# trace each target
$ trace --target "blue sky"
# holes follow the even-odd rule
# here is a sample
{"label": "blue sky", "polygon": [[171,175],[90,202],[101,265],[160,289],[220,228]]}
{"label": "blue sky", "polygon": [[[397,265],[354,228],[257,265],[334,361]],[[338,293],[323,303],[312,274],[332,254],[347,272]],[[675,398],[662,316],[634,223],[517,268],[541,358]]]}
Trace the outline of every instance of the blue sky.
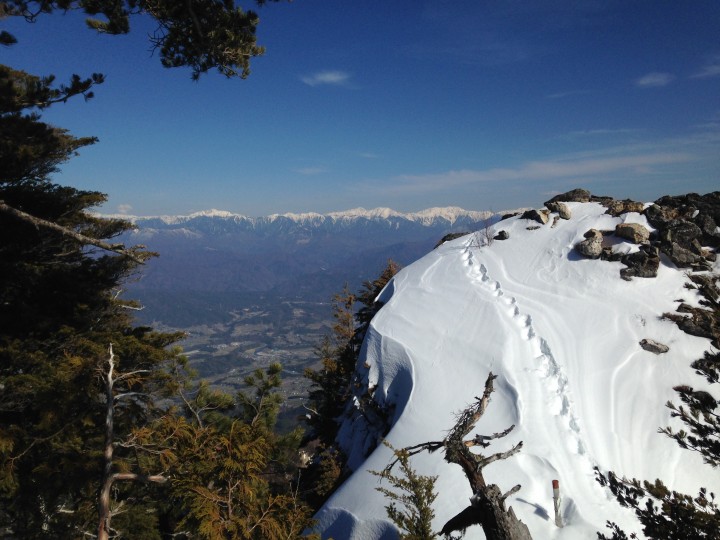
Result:
{"label": "blue sky", "polygon": [[254,59],[248,80],[229,80],[213,72],[192,83],[189,71],[163,69],[146,40],[152,22],[137,17],[128,36],[100,36],[86,29],[79,14],[45,16],[33,25],[10,19],[0,24],[18,37],[19,44],[1,51],[3,63],[37,74],[55,73],[61,81],[73,73],[104,72],[108,78],[88,103],[78,100],[46,110],[43,118],[80,136],[95,135],[101,140],[65,165],[55,181],[110,195],[102,211],[142,215],[179,214],[214,208],[255,216],[287,212],[326,211],[387,206],[403,212],[450,205],[477,210],[538,206],[555,193],[582,186],[597,194],[651,201],[662,195],[720,190],[720,1],[677,1],[473,0],[296,0],[260,7],[259,42],[267,48],[265,56]]}

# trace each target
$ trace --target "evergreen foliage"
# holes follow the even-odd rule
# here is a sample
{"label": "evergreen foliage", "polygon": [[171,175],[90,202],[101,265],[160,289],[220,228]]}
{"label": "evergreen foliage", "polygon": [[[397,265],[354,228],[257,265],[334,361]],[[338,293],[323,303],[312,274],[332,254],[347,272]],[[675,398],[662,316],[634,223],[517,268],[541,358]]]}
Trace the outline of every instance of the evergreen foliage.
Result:
{"label": "evergreen foliage", "polygon": [[312,525],[310,509],[299,499],[293,458],[297,453],[300,440],[299,432],[281,437],[274,432],[274,422],[279,408],[280,364],[273,364],[265,371],[258,371],[247,378],[249,393],[240,393],[238,418],[227,417],[223,420],[215,407],[208,407],[208,403],[226,404],[227,396],[216,394],[210,400],[205,385],[200,385],[194,399],[185,399],[186,406],[195,411],[186,417],[168,413],[151,431],[146,432],[147,442],[168,441],[167,450],[156,452],[156,459],[170,477],[169,496],[174,525],[173,531],[196,531],[199,538],[210,540],[219,539],[275,539],[300,538],[304,530]]}
{"label": "evergreen foliage", "polygon": [[[359,356],[361,347],[372,319],[382,306],[381,302],[376,301],[378,295],[400,268],[394,261],[390,260],[376,280],[364,282],[361,291],[356,295],[352,294],[346,284],[342,292],[333,296],[333,316],[335,320],[331,335],[324,338],[316,351],[323,367],[319,370],[305,369],[305,376],[312,382],[309,398],[311,413],[307,421],[314,433],[326,447],[333,444],[338,428],[338,419],[352,394],[351,384]],[[353,315],[353,310],[359,301],[358,311]]]}
{"label": "evergreen foliage", "polygon": [[[41,110],[76,96],[92,97],[94,87],[104,81],[100,73],[84,79],[74,74],[67,84],[56,84],[54,76],[38,77],[0,64],[0,531],[16,538],[78,538],[93,535],[132,538],[190,537],[213,538],[299,538],[312,521],[293,484],[299,431],[282,437],[273,433],[279,405],[280,365],[255,373],[246,380],[254,394],[233,398],[196,381],[179,349],[170,346],[183,336],[135,326],[130,313],[139,305],[120,298],[122,285],[151,254],[141,246],[127,248],[111,240],[132,226],[129,222],[95,216],[90,210],[107,200],[103,194],[54,184],[50,176],[80,149],[97,141],[93,137],[80,138],[41,121]],[[190,66],[194,78],[214,67],[227,76],[249,74],[249,58],[263,52],[255,43],[256,14],[239,10],[232,1],[200,0],[185,3],[166,0],[60,0],[48,2],[13,0],[0,3],[0,18],[19,15],[33,22],[40,14],[76,9],[103,19],[88,19],[88,26],[105,33],[127,33],[131,14],[146,12],[159,22],[159,32],[151,38],[165,66]],[[178,396],[184,405],[180,410],[167,405],[169,397]],[[13,44],[14,36],[1,31],[0,44]]]}
{"label": "evergreen foliage", "polygon": [[[128,248],[106,242],[132,226],[128,222],[97,217],[88,211],[105,200],[104,194],[54,184],[49,178],[56,168],[95,139],[74,137],[66,131],[41,122],[39,109],[84,93],[103,80],[98,75],[84,81],[74,76],[68,85],[53,86],[53,79],[38,77],[0,65],[0,203],[41,221],[30,221],[8,211],[0,212],[0,419],[0,504],[4,509],[1,523],[20,537],[65,537],[95,529],[96,502],[103,461],[106,404],[101,381],[109,343],[114,344],[119,360],[118,374],[130,374],[117,389],[127,396],[115,404],[115,434],[119,442],[129,436],[133,428],[150,422],[157,414],[154,396],[162,396],[167,379],[164,367],[177,353],[166,347],[182,336],[133,326],[129,309],[136,305],[119,298],[120,286],[150,254],[140,247]],[[132,456],[119,447],[116,462],[121,468]],[[45,227],[44,222],[54,223],[58,228]],[[107,245],[111,250],[97,248],[93,245]]]}
{"label": "evergreen foliage", "polygon": [[[100,33],[123,34],[130,31],[130,16],[144,13],[153,17],[158,24],[158,29],[149,37],[154,49],[158,52],[162,65],[166,67],[190,67],[195,80],[210,69],[216,69],[227,77],[239,76],[245,78],[250,74],[250,58],[264,54],[264,48],[258,45],[256,39],[256,28],[259,22],[258,14],[252,10],[244,11],[231,0],[196,0],[185,2],[174,0],[60,0],[48,1],[6,0],[0,4],[0,18],[11,16],[22,17],[31,22],[36,20],[39,16],[57,11],[80,10],[89,15],[86,23],[88,27]],[[0,37],[0,43],[9,44],[16,42],[15,37],[4,31]],[[255,0],[257,5],[280,0]]]}
{"label": "evergreen foliage", "polygon": [[383,443],[393,450],[403,476],[394,475],[388,470],[380,472],[375,471],[371,472],[382,479],[387,480],[396,491],[382,487],[375,488],[391,501],[386,508],[388,516],[400,531],[399,538],[403,540],[431,540],[437,537],[432,528],[432,521],[435,515],[432,505],[437,496],[435,489],[436,476],[427,476],[419,475],[412,467],[409,462],[410,455],[407,449],[394,449],[388,442]]}
{"label": "evergreen foliage", "polygon": [[[308,414],[306,420],[311,429],[308,438],[319,440],[321,449],[308,471],[304,483],[306,496],[314,507],[319,507],[339,484],[343,476],[346,458],[335,442],[339,426],[339,420],[353,394],[353,382],[362,344],[372,319],[382,306],[376,299],[384,287],[399,270],[399,266],[390,259],[379,277],[372,281],[366,281],[357,295],[351,293],[346,283],[342,292],[333,296],[333,316],[335,320],[331,335],[324,337],[316,352],[322,365],[320,370],[306,369],[305,376],[312,382],[309,394]],[[359,307],[356,313],[352,311],[359,302]]]}

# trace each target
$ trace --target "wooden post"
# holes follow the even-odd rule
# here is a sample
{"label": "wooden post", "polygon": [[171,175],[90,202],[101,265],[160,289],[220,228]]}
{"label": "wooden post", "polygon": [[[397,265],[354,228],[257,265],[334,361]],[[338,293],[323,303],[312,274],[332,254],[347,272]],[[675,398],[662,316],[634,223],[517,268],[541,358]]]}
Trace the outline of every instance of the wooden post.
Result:
{"label": "wooden post", "polygon": [[555,522],[556,526],[562,528],[563,524],[560,506],[561,500],[560,495],[559,484],[559,480],[552,480],[553,494],[554,507],[555,517]]}

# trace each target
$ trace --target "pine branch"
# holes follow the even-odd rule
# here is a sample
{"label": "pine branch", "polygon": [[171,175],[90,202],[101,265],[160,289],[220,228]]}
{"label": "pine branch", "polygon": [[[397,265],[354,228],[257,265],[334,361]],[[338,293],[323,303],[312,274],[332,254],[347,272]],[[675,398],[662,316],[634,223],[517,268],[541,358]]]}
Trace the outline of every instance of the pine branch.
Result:
{"label": "pine branch", "polygon": [[65,236],[69,237],[84,245],[92,245],[106,251],[110,251],[128,258],[139,264],[143,264],[150,254],[146,252],[136,253],[135,249],[141,249],[145,246],[136,246],[130,249],[125,248],[124,244],[111,244],[82,234],[53,222],[36,217],[7,205],[4,201],[0,200],[0,212],[4,212],[26,222],[29,222],[37,228],[41,227],[50,229],[60,233]]}

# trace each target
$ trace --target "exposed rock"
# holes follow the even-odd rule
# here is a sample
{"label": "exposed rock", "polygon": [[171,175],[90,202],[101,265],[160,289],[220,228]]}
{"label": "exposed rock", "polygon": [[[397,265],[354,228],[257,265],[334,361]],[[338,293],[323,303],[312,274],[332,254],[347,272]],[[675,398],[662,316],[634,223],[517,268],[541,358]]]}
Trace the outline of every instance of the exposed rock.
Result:
{"label": "exposed rock", "polygon": [[552,228],[556,227],[556,226],[560,219],[560,216],[556,215],[553,217],[553,221],[551,227]]}
{"label": "exposed rock", "polygon": [[691,281],[697,285],[701,293],[709,304],[716,307],[720,307],[720,290],[717,285],[716,281],[718,277],[717,275],[697,274],[691,274],[689,277]]}
{"label": "exposed rock", "polygon": [[713,218],[717,224],[720,220],[720,190],[703,195],[695,193],[690,193],[685,195],[673,196],[665,196],[655,201],[656,205],[678,209],[679,213],[687,219],[691,217],[697,211],[701,215],[707,215]]}
{"label": "exposed rock", "polygon": [[514,212],[516,213],[511,213],[503,214],[500,219],[500,221],[502,221],[516,216],[520,215],[520,212]]}
{"label": "exposed rock", "polygon": [[433,249],[437,248],[438,247],[444,243],[472,233],[468,232],[454,232],[456,233],[451,233],[447,234],[440,239],[436,244]]}
{"label": "exposed rock", "polygon": [[[674,314],[667,313],[663,314],[663,318],[674,321],[680,329],[689,334],[697,336],[711,339],[713,347],[720,348],[720,322],[712,310],[695,307],[683,303],[676,309],[680,314]],[[690,314],[688,316],[682,314]]]}
{"label": "exposed rock", "polygon": [[584,189],[578,188],[562,194],[557,195],[548,201],[545,202],[544,205],[549,208],[548,203],[559,202],[590,202],[591,195],[589,191]]}
{"label": "exposed rock", "polygon": [[660,260],[658,248],[647,245],[643,245],[638,252],[633,253],[622,256],[621,260],[628,268],[621,269],[620,274],[624,280],[630,281],[632,277],[653,278],[657,276]]}
{"label": "exposed rock", "polygon": [[664,253],[668,255],[675,265],[680,268],[697,267],[703,262],[703,257],[700,255],[693,252],[693,251],[682,246],[677,243],[673,243],[668,246],[667,244],[663,243],[661,248]]}
{"label": "exposed rock", "polygon": [[535,221],[543,225],[547,223],[549,219],[550,212],[546,210],[539,210],[531,209],[526,211],[522,214],[521,219],[527,219]]}
{"label": "exposed rock", "polygon": [[644,339],[640,341],[640,346],[645,350],[653,353],[657,355],[668,352],[669,348],[668,346],[653,340],[649,339]]}
{"label": "exposed rock", "polygon": [[641,213],[644,209],[644,203],[633,201],[629,199],[623,200],[612,200],[604,205],[608,208],[607,213],[616,217],[624,213],[633,212]]}
{"label": "exposed rock", "polygon": [[715,219],[709,215],[705,214],[699,214],[694,221],[700,228],[702,232],[703,244],[714,247],[720,247],[720,230]]}
{"label": "exposed rock", "polygon": [[640,224],[636,223],[621,223],[616,226],[615,234],[620,237],[631,241],[636,244],[647,244],[649,241],[650,234],[647,228]]}
{"label": "exposed rock", "polygon": [[545,205],[550,211],[555,212],[559,214],[560,218],[568,220],[571,219],[571,212],[567,205],[562,202],[558,201],[548,201]]}
{"label": "exposed rock", "polygon": [[643,211],[651,225],[657,229],[661,249],[678,267],[691,267],[697,269],[708,269],[716,258],[716,253],[704,247],[720,248],[720,230],[717,225],[720,221],[720,191],[704,195],[690,194],[679,196],[665,196]]}
{"label": "exposed rock", "polygon": [[669,222],[678,218],[679,214],[678,209],[661,206],[657,204],[654,204],[647,207],[643,212],[650,224],[657,229],[661,229],[665,223]]}
{"label": "exposed rock", "polygon": [[601,232],[595,229],[591,229],[584,234],[585,239],[574,246],[575,250],[583,256],[587,258],[596,259],[600,257],[603,251],[602,240],[603,242],[603,236]]}
{"label": "exposed rock", "polygon": [[698,226],[691,222],[680,219],[669,221],[665,224],[660,231],[659,236],[661,241],[669,244],[676,243],[687,248],[692,244],[692,241],[702,236],[702,231]]}
{"label": "exposed rock", "polygon": [[509,234],[506,230],[501,230],[494,236],[494,240],[506,240],[509,238]]}
{"label": "exposed rock", "polygon": [[536,226],[530,226],[526,227],[526,230],[536,230],[540,229],[540,226],[538,225],[534,225]]}

